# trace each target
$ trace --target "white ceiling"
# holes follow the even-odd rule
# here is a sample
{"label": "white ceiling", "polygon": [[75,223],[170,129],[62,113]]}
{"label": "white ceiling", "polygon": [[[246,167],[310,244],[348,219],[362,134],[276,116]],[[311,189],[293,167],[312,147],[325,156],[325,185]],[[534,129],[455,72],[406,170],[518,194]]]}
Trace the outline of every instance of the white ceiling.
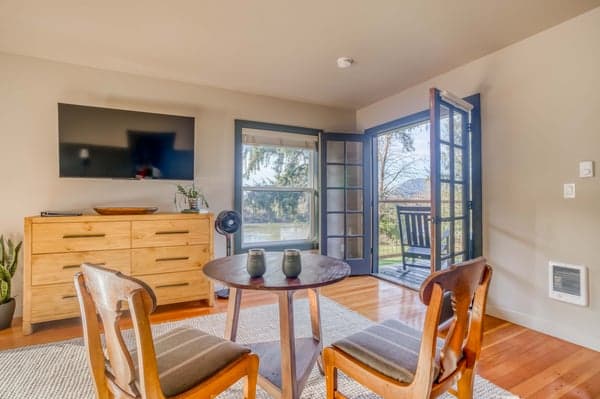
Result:
{"label": "white ceiling", "polygon": [[[0,0],[0,51],[39,57],[100,68],[196,83],[246,92],[351,108],[361,107],[522,39],[600,5],[600,0],[263,0],[92,0]],[[340,55],[356,58],[356,65],[347,70],[337,70],[335,61]]]}

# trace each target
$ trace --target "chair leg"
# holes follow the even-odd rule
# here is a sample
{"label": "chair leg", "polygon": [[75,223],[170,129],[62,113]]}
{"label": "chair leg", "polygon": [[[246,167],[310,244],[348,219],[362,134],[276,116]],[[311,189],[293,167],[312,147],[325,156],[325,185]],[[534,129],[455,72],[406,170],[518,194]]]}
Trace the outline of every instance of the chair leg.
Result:
{"label": "chair leg", "polygon": [[335,367],[335,354],[333,349],[329,348],[325,348],[323,352],[323,359],[325,372],[326,386],[326,399],[334,399],[336,395],[337,387],[337,370]]}
{"label": "chair leg", "polygon": [[473,394],[474,378],[475,374],[473,369],[466,369],[457,383],[457,393],[458,393],[457,397],[460,399],[473,399]]}
{"label": "chair leg", "polygon": [[256,390],[258,377],[259,365],[259,359],[257,355],[251,353],[248,360],[248,374],[245,380],[244,389],[244,399],[256,399]]}

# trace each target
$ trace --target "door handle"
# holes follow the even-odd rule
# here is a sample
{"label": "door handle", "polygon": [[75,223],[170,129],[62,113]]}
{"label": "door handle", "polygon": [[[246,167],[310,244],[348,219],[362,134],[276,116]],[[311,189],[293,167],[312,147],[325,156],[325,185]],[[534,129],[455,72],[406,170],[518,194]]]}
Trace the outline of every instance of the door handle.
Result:
{"label": "door handle", "polygon": [[180,283],[168,284],[156,286],[156,289],[162,288],[166,288],[181,287],[188,286],[191,284],[188,282],[183,282],[185,283]]}
{"label": "door handle", "polygon": [[106,234],[104,233],[99,233],[95,234],[67,234],[63,235],[63,239],[67,239],[84,238],[101,238],[106,236]]}
{"label": "door handle", "polygon": [[[69,265],[66,265],[62,266],[62,268],[63,270],[79,268],[80,266],[80,264],[73,264]],[[104,266],[107,264],[104,262],[100,262],[102,263],[92,263],[92,264],[100,266]]]}
{"label": "door handle", "polygon": [[159,258],[155,259],[155,262],[159,262],[176,261],[180,261],[187,260],[190,258],[187,256],[183,257],[175,257]]}
{"label": "door handle", "polygon": [[64,300],[69,299],[76,298],[76,295],[63,295],[62,298]]}
{"label": "door handle", "polygon": [[189,230],[174,230],[170,231],[158,231],[154,234],[159,235],[165,235],[184,234],[189,234]]}

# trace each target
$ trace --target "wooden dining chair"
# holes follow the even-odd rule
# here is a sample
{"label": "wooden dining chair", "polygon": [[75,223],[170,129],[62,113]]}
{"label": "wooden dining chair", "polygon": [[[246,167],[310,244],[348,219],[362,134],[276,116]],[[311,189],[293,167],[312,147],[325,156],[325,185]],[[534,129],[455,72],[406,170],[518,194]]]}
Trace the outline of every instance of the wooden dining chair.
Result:
{"label": "wooden dining chair", "polygon": [[[336,342],[324,350],[324,363],[326,378],[327,399],[346,398],[337,388],[337,374],[338,370],[386,399],[399,399],[434,398],[447,391],[461,399],[472,398],[475,371],[480,353],[483,330],[483,320],[487,296],[492,270],[484,258],[477,258],[431,274],[422,285],[420,291],[421,301],[427,306],[423,332],[415,330],[396,320],[388,320]],[[444,292],[451,292],[454,316],[443,339],[439,338],[438,327]],[[452,389],[456,383],[457,389]]]}
{"label": "wooden dining chair", "polygon": [[[255,399],[259,361],[257,356],[244,347],[193,328],[177,328],[153,339],[149,315],[156,308],[156,298],[152,290],[142,281],[123,275],[119,272],[93,265],[83,264],[81,272],[76,274],[74,280],[81,311],[85,343],[88,351],[88,359],[98,399],[130,399],[197,398],[206,399],[214,397],[242,378],[246,378],[244,392],[245,399]],[[135,349],[128,350],[118,323],[124,313],[125,303],[131,316],[135,338]],[[104,332],[104,346],[101,338],[100,323]]]}

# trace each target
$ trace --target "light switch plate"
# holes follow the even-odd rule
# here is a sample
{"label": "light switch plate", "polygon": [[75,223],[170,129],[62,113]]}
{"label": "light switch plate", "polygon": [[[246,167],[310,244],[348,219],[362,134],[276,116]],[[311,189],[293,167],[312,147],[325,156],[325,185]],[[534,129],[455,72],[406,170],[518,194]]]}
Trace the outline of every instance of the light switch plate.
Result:
{"label": "light switch plate", "polygon": [[594,161],[581,161],[579,164],[579,177],[581,178],[585,178],[594,177]]}
{"label": "light switch plate", "polygon": [[565,199],[571,199],[575,198],[575,184],[573,183],[565,183],[563,189],[563,195]]}

